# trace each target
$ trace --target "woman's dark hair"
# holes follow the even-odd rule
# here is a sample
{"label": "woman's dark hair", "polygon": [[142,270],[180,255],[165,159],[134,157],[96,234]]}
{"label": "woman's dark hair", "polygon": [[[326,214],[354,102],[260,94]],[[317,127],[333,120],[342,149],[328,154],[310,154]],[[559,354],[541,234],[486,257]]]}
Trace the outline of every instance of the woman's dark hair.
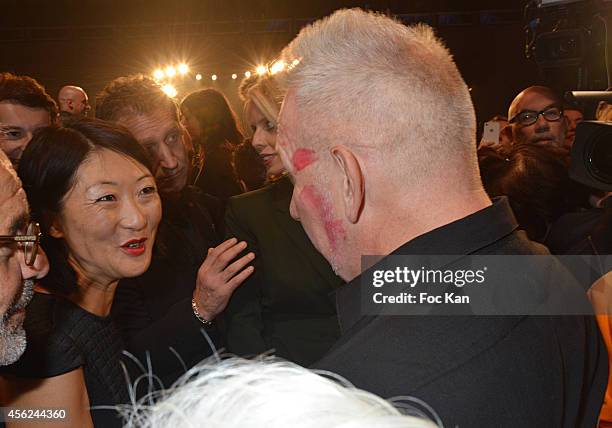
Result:
{"label": "woman's dark hair", "polygon": [[530,239],[543,243],[551,223],[557,220],[561,215],[588,206],[588,189],[570,180],[568,172],[570,158],[568,150],[550,145],[514,144],[509,150],[501,150],[494,147],[483,148],[478,151],[479,165],[484,186],[490,197],[506,195],[521,227],[525,230]]}
{"label": "woman's dark hair", "polygon": [[220,92],[211,88],[207,88],[194,92],[186,96],[181,103],[181,109],[185,108],[197,119],[203,136],[203,140],[198,142],[206,147],[210,145],[216,145],[228,142],[235,147],[243,141],[243,136],[238,124],[237,118],[224,95]]}
{"label": "woman's dark hair", "polygon": [[29,203],[32,219],[40,223],[43,234],[41,245],[47,255],[50,265],[50,270],[43,283],[47,289],[63,294],[69,294],[75,289],[77,278],[75,272],[68,262],[68,250],[63,239],[52,238],[48,233],[54,218],[61,213],[65,196],[74,186],[76,173],[81,165],[94,151],[108,149],[135,160],[151,171],[152,167],[145,151],[125,128],[101,120],[83,119],[62,125],[43,128],[37,131],[24,151],[19,164],[18,174],[22,182]]}

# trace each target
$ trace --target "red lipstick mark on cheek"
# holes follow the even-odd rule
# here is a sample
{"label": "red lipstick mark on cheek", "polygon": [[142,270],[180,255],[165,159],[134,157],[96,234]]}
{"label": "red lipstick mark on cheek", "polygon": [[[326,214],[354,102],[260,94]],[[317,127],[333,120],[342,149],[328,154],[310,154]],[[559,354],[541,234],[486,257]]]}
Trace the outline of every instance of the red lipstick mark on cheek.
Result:
{"label": "red lipstick mark on cheek", "polygon": [[332,208],[330,202],[322,195],[318,191],[314,185],[307,185],[301,190],[300,195],[302,199],[322,222],[332,252],[335,252],[338,248],[338,244],[346,239],[346,232],[342,225],[342,221],[334,218]]}
{"label": "red lipstick mark on cheek", "polygon": [[296,171],[298,172],[310,165],[316,161],[316,156],[315,152],[309,149],[298,149],[293,153],[292,160],[292,164]]}

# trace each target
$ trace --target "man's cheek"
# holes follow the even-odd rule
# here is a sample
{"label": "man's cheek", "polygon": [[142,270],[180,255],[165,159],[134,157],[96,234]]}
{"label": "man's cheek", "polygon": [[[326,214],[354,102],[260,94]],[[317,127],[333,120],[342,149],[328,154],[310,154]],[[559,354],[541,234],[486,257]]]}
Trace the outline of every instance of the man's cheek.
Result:
{"label": "man's cheek", "polygon": [[331,250],[334,251],[338,249],[338,244],[346,239],[346,232],[343,227],[341,220],[334,217],[334,211],[330,201],[321,194],[314,185],[307,185],[300,191],[300,198],[302,202],[303,208],[311,217],[315,217],[323,226]]}
{"label": "man's cheek", "polygon": [[311,165],[316,161],[316,154],[313,150],[300,148],[293,153],[292,160],[292,165],[296,172],[298,172]]}

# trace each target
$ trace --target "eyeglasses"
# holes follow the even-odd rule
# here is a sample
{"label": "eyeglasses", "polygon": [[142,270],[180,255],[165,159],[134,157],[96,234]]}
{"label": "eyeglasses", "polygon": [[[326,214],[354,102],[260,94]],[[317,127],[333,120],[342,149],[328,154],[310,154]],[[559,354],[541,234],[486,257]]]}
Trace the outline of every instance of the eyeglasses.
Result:
{"label": "eyeglasses", "polygon": [[519,113],[512,118],[509,122],[510,124],[517,123],[522,126],[529,126],[535,123],[538,119],[541,114],[544,117],[546,121],[550,122],[559,121],[563,114],[563,109],[558,107],[550,107],[540,111],[536,111],[526,110]]}
{"label": "eyeglasses", "polygon": [[0,235],[0,243],[5,242],[11,243],[16,241],[23,248],[24,260],[27,266],[33,266],[37,256],[41,233],[39,224],[35,222],[30,222],[27,227],[25,235],[3,236]]}

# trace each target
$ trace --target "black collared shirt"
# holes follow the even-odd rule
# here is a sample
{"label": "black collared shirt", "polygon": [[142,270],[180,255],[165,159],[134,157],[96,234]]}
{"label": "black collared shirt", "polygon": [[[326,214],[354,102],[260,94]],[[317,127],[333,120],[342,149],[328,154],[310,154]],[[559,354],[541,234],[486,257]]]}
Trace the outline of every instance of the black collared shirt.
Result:
{"label": "black collared shirt", "polygon": [[[337,303],[342,335],[330,352],[314,367],[335,372],[345,377],[356,386],[387,398],[405,395],[415,396],[429,404],[441,416],[445,426],[474,427],[480,426],[537,427],[547,426],[560,427],[595,426],[607,383],[607,355],[594,320],[590,317],[543,317],[523,316],[505,317],[459,316],[365,316],[361,314],[360,277],[338,290]],[[517,230],[517,223],[506,199],[498,198],[491,206],[420,236],[398,248],[393,254],[404,255],[445,254],[492,254],[535,255],[548,253],[545,247],[528,240],[525,234]]]}
{"label": "black collared shirt", "polygon": [[[512,233],[519,227],[506,197],[495,198],[492,205],[464,218],[440,227],[420,236],[406,243],[391,253],[393,255],[429,255],[434,254],[455,255],[479,254],[477,253],[495,254],[496,248],[488,248]],[[338,290],[336,295],[339,320],[342,333],[348,330],[361,318],[361,298],[360,289],[361,277],[359,276]],[[532,250],[535,254],[548,254],[547,250],[541,245],[531,242]],[[522,254],[517,247],[514,251],[503,250],[508,254]]]}

